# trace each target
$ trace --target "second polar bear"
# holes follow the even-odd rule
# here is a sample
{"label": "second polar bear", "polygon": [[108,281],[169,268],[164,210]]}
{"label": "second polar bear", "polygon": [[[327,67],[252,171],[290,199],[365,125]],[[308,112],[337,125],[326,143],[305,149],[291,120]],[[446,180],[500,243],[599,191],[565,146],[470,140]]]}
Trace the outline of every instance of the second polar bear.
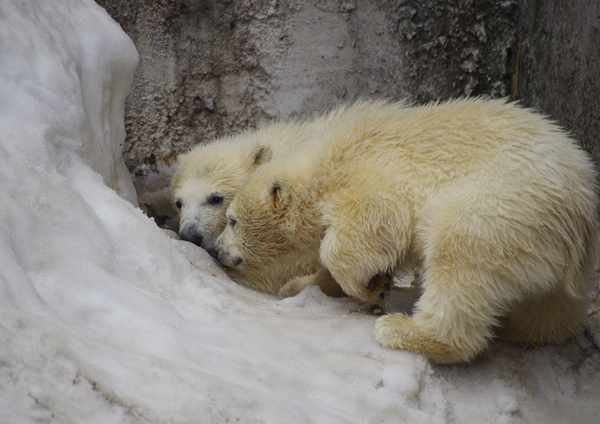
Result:
{"label": "second polar bear", "polygon": [[[370,302],[378,302],[390,287],[385,275],[409,263],[419,265],[423,292],[412,316],[399,314],[380,317],[376,324],[376,339],[385,346],[423,353],[443,364],[471,360],[499,333],[507,341],[530,344],[564,341],[580,329],[596,258],[598,233],[596,211],[596,173],[590,159],[563,131],[542,117],[516,105],[496,100],[469,99],[409,108],[397,104],[369,103],[360,116],[321,134],[317,139],[262,167],[252,174],[227,211],[228,225],[217,241],[213,253],[237,282],[292,295],[309,283],[326,287],[337,284],[348,294]],[[299,272],[304,264],[317,264],[319,269],[313,274]]]}
{"label": "second polar bear", "polygon": [[338,107],[323,116],[303,121],[297,120],[281,121],[265,124],[257,129],[251,129],[230,137],[224,137],[195,147],[190,151],[178,157],[177,168],[171,183],[174,202],[180,216],[179,234],[181,239],[192,242],[207,250],[211,248],[226,225],[225,213],[234,196],[241,188],[250,174],[256,170],[258,166],[284,154],[311,138],[318,132],[361,112],[365,105],[357,104],[350,108]]}

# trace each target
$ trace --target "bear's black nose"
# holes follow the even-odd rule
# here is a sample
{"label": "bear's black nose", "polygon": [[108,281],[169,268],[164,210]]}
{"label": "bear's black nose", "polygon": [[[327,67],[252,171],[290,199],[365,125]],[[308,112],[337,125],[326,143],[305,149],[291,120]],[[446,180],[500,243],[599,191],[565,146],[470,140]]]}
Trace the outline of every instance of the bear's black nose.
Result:
{"label": "bear's black nose", "polygon": [[196,230],[194,228],[186,227],[185,228],[181,230],[179,235],[181,240],[183,240],[191,242],[201,247],[202,247],[203,236]]}

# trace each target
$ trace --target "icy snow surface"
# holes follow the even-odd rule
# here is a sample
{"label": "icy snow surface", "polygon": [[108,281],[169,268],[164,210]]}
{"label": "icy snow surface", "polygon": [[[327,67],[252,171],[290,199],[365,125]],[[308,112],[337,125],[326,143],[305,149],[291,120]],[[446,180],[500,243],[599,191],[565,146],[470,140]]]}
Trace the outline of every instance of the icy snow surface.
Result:
{"label": "icy snow surface", "polygon": [[263,423],[598,423],[600,414],[599,353],[584,336],[567,345],[532,350],[498,343],[471,365],[435,366],[419,355],[381,348],[371,334],[375,316],[360,302],[328,298],[313,286],[294,298],[283,300],[236,285],[227,278],[202,249],[167,235],[127,200],[135,201],[135,193],[123,166],[119,147],[124,138],[123,105],[138,58],[133,44],[103,10],[90,0],[1,0],[0,9],[0,423]]}

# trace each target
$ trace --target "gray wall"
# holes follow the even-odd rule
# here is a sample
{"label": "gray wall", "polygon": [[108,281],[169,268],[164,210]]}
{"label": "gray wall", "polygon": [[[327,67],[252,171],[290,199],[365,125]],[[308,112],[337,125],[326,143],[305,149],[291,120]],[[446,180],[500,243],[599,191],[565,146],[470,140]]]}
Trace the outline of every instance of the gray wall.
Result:
{"label": "gray wall", "polygon": [[340,102],[351,102],[359,98],[382,97],[420,102],[467,95],[510,96],[514,94],[526,105],[542,111],[568,129],[598,161],[600,75],[599,0],[507,0],[396,0],[386,1],[352,0],[343,1],[167,0],[153,1],[97,0],[132,38],[140,54],[140,61],[126,107],[127,138],[124,153],[127,166],[134,177],[142,207],[163,221],[170,215],[167,184],[176,155],[194,145],[270,119],[319,114]]}
{"label": "gray wall", "polygon": [[600,161],[600,0],[519,0],[520,16],[518,22],[518,34],[519,44],[523,43],[523,56],[519,92],[522,103],[540,110],[568,129],[599,164]]}
{"label": "gray wall", "polygon": [[253,1],[181,0],[147,2],[122,0],[99,0],[100,4],[119,22],[137,46],[141,58],[127,106],[128,137],[124,156],[131,171],[140,175],[150,172],[155,162],[170,162],[174,155],[197,143],[244,128],[273,117],[306,116],[323,112],[339,102],[348,102],[367,97],[406,98],[420,102],[457,96],[486,94],[500,97],[510,93],[517,20],[516,1],[419,0],[380,2],[365,0],[334,1],[326,0]]}

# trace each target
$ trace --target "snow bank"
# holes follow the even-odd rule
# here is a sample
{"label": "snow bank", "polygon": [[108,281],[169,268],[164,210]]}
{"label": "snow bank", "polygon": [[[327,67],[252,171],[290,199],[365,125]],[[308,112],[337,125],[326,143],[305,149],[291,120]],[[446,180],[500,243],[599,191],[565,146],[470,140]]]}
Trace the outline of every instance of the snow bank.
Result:
{"label": "snow bank", "polygon": [[530,350],[498,344],[471,366],[435,366],[419,355],[382,349],[371,334],[375,317],[358,301],[326,298],[315,286],[285,301],[238,286],[229,280],[202,249],[164,234],[135,207],[135,193],[123,164],[119,149],[124,137],[123,104],[138,57],[132,43],[103,10],[90,0],[3,0],[0,9],[0,423],[145,423],[241,422],[246,423],[461,423],[598,422],[600,390],[599,353],[583,338],[564,346]]}

